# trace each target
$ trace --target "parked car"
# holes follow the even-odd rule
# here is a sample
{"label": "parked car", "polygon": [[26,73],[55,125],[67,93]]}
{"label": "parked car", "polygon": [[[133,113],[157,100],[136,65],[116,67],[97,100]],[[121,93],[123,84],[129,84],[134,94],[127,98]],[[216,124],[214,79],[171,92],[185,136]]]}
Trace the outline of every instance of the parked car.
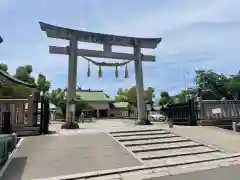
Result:
{"label": "parked car", "polygon": [[148,116],[148,120],[159,121],[164,121],[165,120],[165,116],[157,112],[153,111],[149,112]]}

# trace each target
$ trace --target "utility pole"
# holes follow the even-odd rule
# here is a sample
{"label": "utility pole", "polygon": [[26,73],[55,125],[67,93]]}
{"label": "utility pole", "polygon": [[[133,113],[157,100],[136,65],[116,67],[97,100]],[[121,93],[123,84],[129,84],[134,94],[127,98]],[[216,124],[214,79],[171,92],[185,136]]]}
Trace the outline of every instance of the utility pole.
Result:
{"label": "utility pole", "polygon": [[185,100],[188,101],[187,87],[186,74],[186,72],[184,68],[182,68],[184,81],[184,86],[186,93]]}

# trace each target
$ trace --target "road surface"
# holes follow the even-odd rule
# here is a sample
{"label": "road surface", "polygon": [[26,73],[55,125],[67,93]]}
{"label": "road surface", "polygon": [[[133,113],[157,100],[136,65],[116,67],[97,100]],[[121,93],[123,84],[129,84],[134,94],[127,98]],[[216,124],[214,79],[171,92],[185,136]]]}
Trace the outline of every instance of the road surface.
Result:
{"label": "road surface", "polygon": [[173,175],[155,178],[145,179],[146,180],[240,180],[240,165],[232,165],[234,166],[222,167],[214,169],[199,171],[188,173],[187,174]]}

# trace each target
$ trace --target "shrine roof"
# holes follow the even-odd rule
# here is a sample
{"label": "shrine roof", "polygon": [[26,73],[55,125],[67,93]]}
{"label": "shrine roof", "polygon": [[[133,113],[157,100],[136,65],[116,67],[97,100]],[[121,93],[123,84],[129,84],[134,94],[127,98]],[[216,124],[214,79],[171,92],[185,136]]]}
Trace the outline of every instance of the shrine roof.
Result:
{"label": "shrine roof", "polygon": [[76,37],[79,41],[91,43],[105,44],[107,43],[113,45],[121,46],[125,46],[132,47],[135,43],[135,45],[139,45],[142,48],[146,48],[155,49],[160,42],[161,42],[162,38],[147,38],[131,37],[115,35],[105,34],[101,33],[97,33],[85,31],[71,29],[53,25],[42,22],[40,22],[39,21],[41,30],[46,32],[48,38],[53,38],[69,40],[71,39],[72,35]]}
{"label": "shrine roof", "polygon": [[100,90],[78,90],[76,93],[77,96],[81,96],[80,97],[83,101],[92,102],[113,102],[114,100],[110,97],[105,94],[104,91]]}
{"label": "shrine roof", "polygon": [[15,78],[6,72],[5,72],[1,70],[0,71],[0,83],[2,83],[2,84],[7,86],[16,85],[23,85],[30,88],[36,88],[36,86],[37,85],[29,84],[20,80],[16,78]]}

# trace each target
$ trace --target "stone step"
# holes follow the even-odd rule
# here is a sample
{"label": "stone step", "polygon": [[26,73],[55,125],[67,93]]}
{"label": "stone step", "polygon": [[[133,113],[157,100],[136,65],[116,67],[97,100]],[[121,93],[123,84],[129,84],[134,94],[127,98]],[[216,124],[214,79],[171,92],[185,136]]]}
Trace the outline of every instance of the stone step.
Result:
{"label": "stone step", "polygon": [[170,138],[175,137],[179,137],[178,135],[170,134],[164,134],[160,135],[151,135],[147,136],[149,135],[142,136],[126,137],[119,137],[121,138],[116,137],[117,140],[121,142],[128,141],[133,141],[144,140],[157,139]]}
{"label": "stone step", "polygon": [[32,130],[26,131],[27,130],[23,131],[20,131],[16,132],[17,136],[33,136],[40,135],[40,132],[38,131],[30,131]]}
{"label": "stone step", "polygon": [[127,142],[123,142],[124,146],[128,147],[133,146],[149,145],[156,144],[165,144],[174,143],[183,142],[187,142],[191,141],[191,140],[181,137],[174,137],[170,138],[157,139],[143,140],[133,141]]}
{"label": "stone step", "polygon": [[176,163],[183,164],[187,164],[191,162],[205,161],[210,159],[214,159],[223,158],[227,156],[227,154],[226,153],[218,152],[210,152],[208,153],[201,154],[195,155],[197,154],[183,156],[169,157],[170,158],[153,159],[145,160],[145,163],[148,164],[157,164],[161,166],[161,165],[165,166],[169,166],[171,164]]}
{"label": "stone step", "polygon": [[36,131],[40,130],[40,127],[39,126],[35,127],[23,125],[14,125],[12,128],[12,130],[16,132],[19,131]]}
{"label": "stone step", "polygon": [[152,145],[148,145],[138,146],[128,147],[128,149],[135,153],[144,152],[152,151],[156,151],[172,149],[189,148],[202,146],[204,145],[194,142],[191,141],[187,142],[176,143],[168,144],[164,144]]}
{"label": "stone step", "polygon": [[138,136],[153,135],[166,134],[170,134],[170,132],[162,131],[155,131],[153,132],[141,132],[131,133],[127,133],[113,134],[113,137],[123,137]]}
{"label": "stone step", "polygon": [[160,151],[144,152],[137,153],[137,156],[141,158],[147,157],[150,156],[162,156],[166,155],[177,154],[185,152],[192,153],[190,152],[199,151],[210,150],[214,149],[209,147],[203,146],[198,146],[196,147],[186,148],[172,149],[168,149]]}
{"label": "stone step", "polygon": [[182,151],[176,151],[176,149],[174,150],[170,150],[170,152],[167,151],[169,150],[162,151],[158,151],[151,153],[147,152],[140,154],[138,154],[138,158],[139,157],[143,160],[160,159],[164,158],[168,158],[182,156],[194,155],[210,153],[215,152],[219,152],[218,150],[204,147],[192,147],[194,148],[186,149],[179,149]]}
{"label": "stone step", "polygon": [[162,129],[140,129],[138,130],[130,130],[118,131],[110,132],[108,133],[113,134],[128,133],[133,133],[142,132],[146,132],[161,131],[165,131]]}

